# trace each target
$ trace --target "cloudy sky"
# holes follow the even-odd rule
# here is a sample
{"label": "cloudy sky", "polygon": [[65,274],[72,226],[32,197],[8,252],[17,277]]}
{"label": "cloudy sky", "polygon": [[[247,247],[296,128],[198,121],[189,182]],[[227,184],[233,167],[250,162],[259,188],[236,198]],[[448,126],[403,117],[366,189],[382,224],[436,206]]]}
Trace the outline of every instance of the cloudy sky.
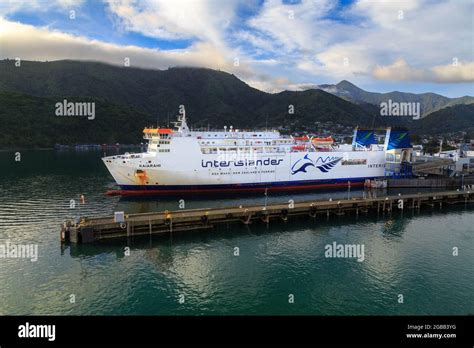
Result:
{"label": "cloudy sky", "polygon": [[165,69],[171,66],[197,66],[223,70],[234,74],[252,86],[270,92],[305,89],[317,84],[334,83],[346,79],[367,90],[385,92],[395,90],[415,92],[435,92],[452,97],[474,94],[474,0],[405,0],[378,1],[372,0],[245,0],[28,0],[0,0],[0,58],[20,58],[26,60],[45,60],[72,59],[95,60],[121,65],[128,58],[131,66],[159,69]]}

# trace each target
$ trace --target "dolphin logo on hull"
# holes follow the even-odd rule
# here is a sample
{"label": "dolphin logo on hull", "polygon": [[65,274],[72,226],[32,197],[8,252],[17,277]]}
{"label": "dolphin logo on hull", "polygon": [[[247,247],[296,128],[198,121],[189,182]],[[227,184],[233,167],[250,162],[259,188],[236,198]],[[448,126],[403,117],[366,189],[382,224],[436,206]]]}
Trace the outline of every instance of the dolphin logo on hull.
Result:
{"label": "dolphin logo on hull", "polygon": [[[303,172],[306,173],[307,166],[308,167],[313,167],[315,166],[312,160],[310,158],[309,160],[308,154],[304,156],[304,158],[299,160],[293,165],[291,169],[292,171],[292,175],[293,175],[299,172]],[[306,161],[297,169],[295,169],[295,168],[301,161]]]}

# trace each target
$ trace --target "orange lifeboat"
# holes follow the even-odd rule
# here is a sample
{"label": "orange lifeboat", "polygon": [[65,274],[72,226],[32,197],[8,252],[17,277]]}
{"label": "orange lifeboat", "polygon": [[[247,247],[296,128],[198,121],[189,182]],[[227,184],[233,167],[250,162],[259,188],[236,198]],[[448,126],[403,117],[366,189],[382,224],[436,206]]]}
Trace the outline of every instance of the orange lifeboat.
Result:
{"label": "orange lifeboat", "polygon": [[307,141],[309,140],[308,136],[302,136],[300,137],[294,137],[292,138],[296,141]]}
{"label": "orange lifeboat", "polygon": [[315,138],[312,139],[312,143],[316,145],[332,145],[334,142],[333,138],[330,135],[329,137]]}
{"label": "orange lifeboat", "polygon": [[295,151],[302,151],[306,150],[306,146],[304,145],[294,145],[296,146],[292,146],[292,150]]}

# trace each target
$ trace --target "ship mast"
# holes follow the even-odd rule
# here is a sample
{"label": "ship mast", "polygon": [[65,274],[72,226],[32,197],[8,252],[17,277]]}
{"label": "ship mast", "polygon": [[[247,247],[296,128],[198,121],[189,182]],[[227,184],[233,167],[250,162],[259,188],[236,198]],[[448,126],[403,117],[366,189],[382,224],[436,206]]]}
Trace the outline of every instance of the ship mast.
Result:
{"label": "ship mast", "polygon": [[189,132],[189,128],[186,121],[185,109],[183,108],[179,115],[178,114],[178,119],[176,122],[172,122],[174,123],[176,128],[177,128],[177,131],[181,133],[185,133]]}

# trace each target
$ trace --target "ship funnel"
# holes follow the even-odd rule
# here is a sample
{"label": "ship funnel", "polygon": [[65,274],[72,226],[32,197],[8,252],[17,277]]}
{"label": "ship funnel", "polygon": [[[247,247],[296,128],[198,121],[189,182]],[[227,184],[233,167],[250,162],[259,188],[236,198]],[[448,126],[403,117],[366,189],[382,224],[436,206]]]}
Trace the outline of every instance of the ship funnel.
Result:
{"label": "ship funnel", "polygon": [[377,144],[377,140],[376,140],[374,131],[372,130],[363,130],[356,128],[354,131],[353,140],[352,145],[354,149],[360,148],[363,149],[368,148],[372,145]]}
{"label": "ship funnel", "polygon": [[410,139],[409,132],[404,130],[394,130],[388,127],[384,147],[385,151],[397,149],[411,149],[412,147]]}

